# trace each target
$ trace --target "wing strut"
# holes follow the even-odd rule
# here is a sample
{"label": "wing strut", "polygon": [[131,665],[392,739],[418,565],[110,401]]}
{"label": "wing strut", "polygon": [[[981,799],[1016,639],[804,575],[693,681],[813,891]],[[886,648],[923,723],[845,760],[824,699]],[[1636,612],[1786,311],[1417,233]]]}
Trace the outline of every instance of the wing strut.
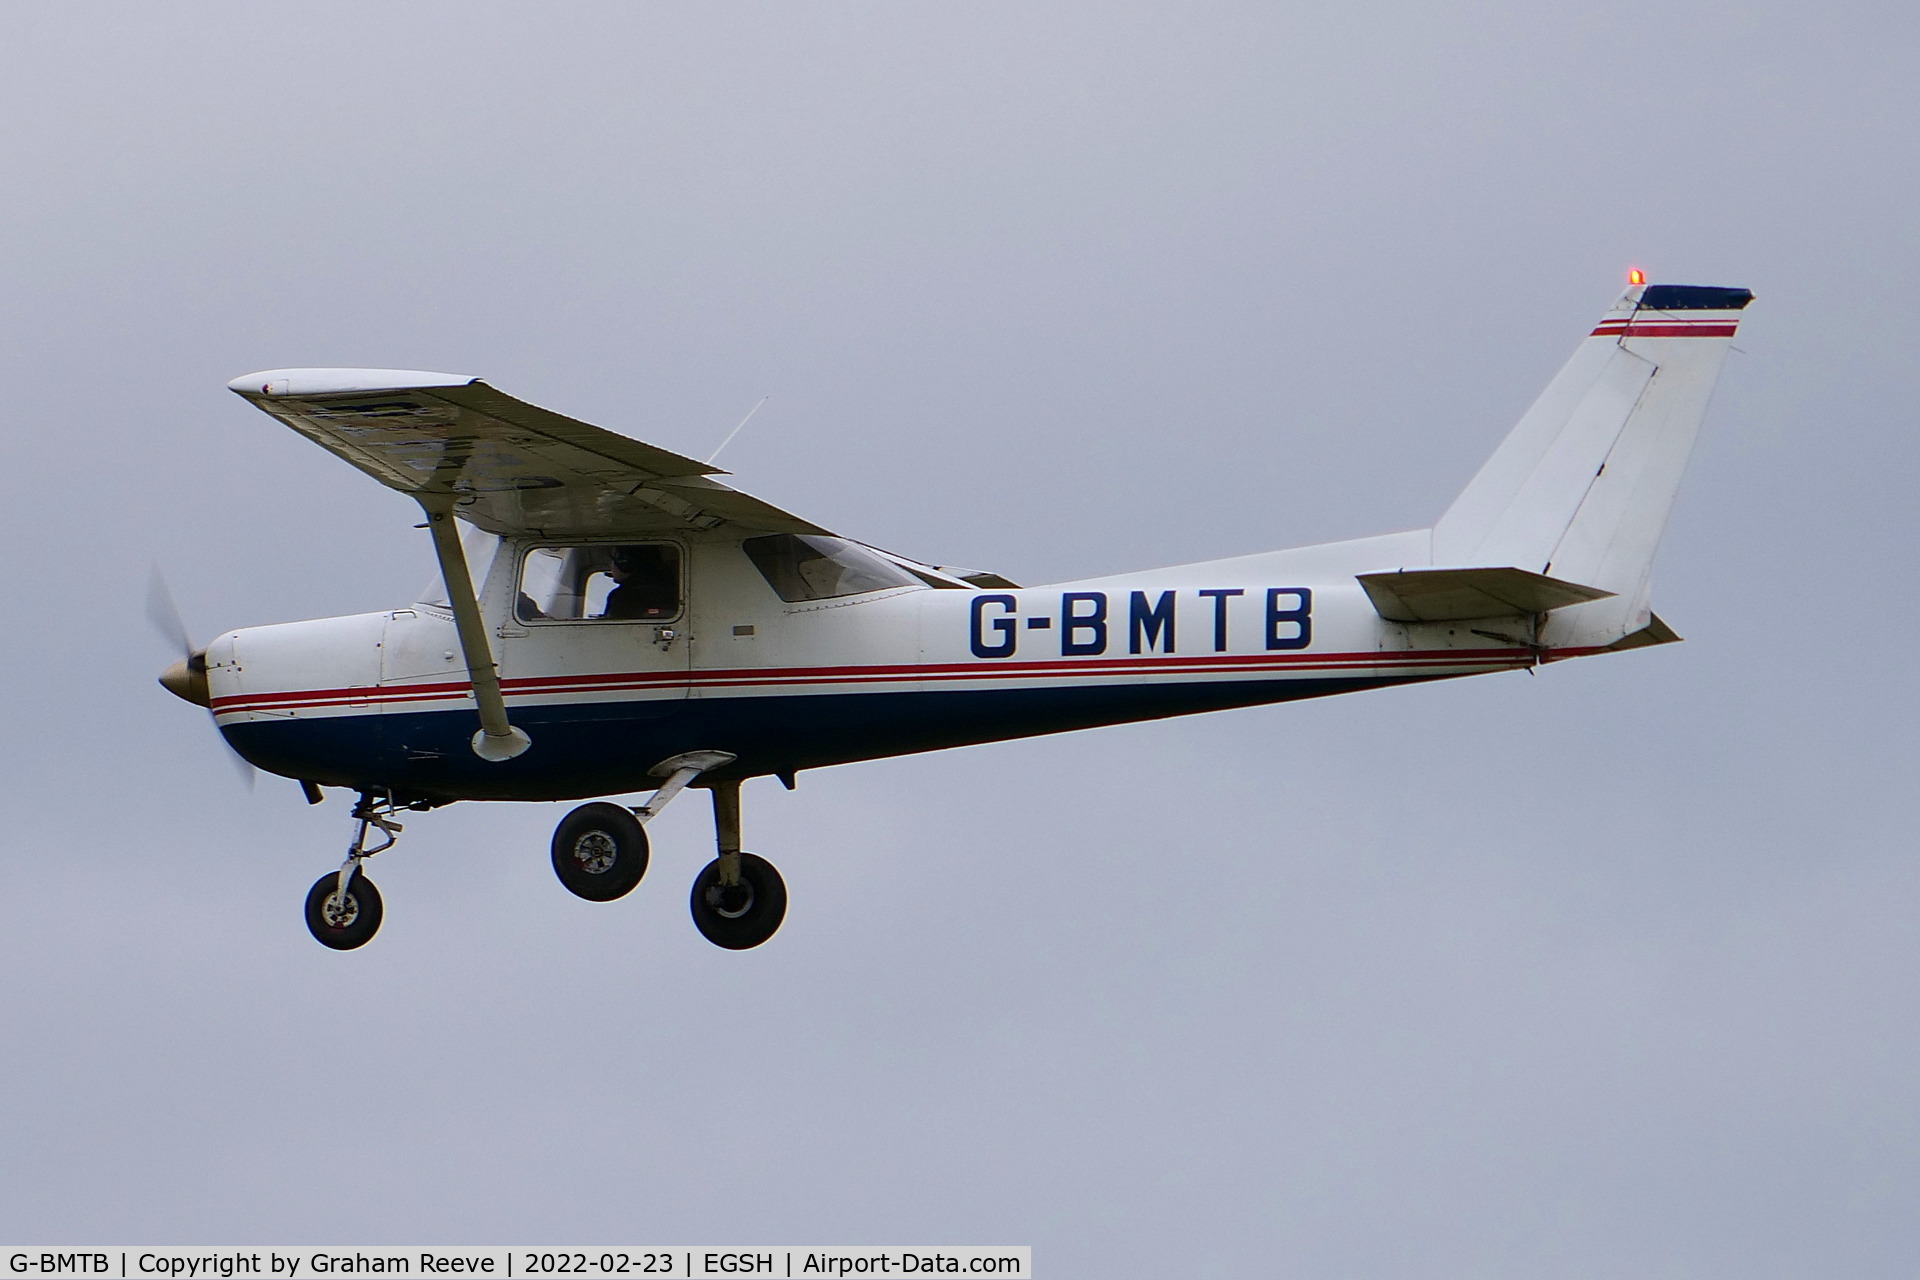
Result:
{"label": "wing strut", "polygon": [[482,727],[471,740],[472,749],[481,759],[498,763],[517,757],[532,745],[528,733],[508,723],[496,662],[492,657],[453,512],[456,494],[424,492],[414,494],[425,513],[438,563],[447,591]]}

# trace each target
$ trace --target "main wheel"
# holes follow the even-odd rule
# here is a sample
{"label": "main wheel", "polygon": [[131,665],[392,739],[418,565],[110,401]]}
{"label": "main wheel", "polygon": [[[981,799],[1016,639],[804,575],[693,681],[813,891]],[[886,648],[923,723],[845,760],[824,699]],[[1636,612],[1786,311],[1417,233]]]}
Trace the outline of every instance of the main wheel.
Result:
{"label": "main wheel", "polygon": [[315,882],[306,898],[305,917],[308,928],[316,940],[334,950],[350,950],[365,945],[377,932],[383,917],[383,904],[377,889],[370,880],[356,869],[349,881],[344,898],[338,891],[339,880],[337,871],[328,873]]}
{"label": "main wheel", "polygon": [[705,867],[695,881],[691,895],[691,912],[698,930],[714,945],[733,950],[751,949],[765,942],[776,932],[784,918],[787,902],[786,887],[777,870],[767,860],[743,851],[740,855],[741,884],[724,887],[719,880],[720,861],[716,859]]}
{"label": "main wheel", "polygon": [[610,803],[592,803],[575,808],[558,824],[551,845],[552,865],[561,883],[576,896],[593,901],[612,901],[630,892],[643,878],[649,862],[649,843],[642,825],[629,810]]}

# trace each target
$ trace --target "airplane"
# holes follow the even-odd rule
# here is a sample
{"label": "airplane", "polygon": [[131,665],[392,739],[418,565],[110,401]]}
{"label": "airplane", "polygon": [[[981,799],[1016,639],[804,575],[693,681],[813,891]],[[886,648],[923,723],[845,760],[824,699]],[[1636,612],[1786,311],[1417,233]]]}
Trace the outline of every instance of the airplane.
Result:
{"label": "airplane", "polygon": [[[851,539],[728,486],[719,468],[526,403],[474,377],[415,371],[286,368],[241,376],[229,388],[298,433],[418,503],[439,565],[438,587],[400,609],[230,631],[171,665],[160,684],[210,713],[225,742],[251,765],[298,781],[312,804],[331,786],[357,794],[346,860],[311,886],[304,914],[314,938],[337,951],[364,946],[380,927],[384,904],[361,864],[399,839],[398,815],[462,801],[588,800],[557,823],[549,855],[563,887],[596,903],[627,895],[649,868],[648,822],[689,786],[711,792],[717,854],[694,879],[689,908],[699,932],[719,947],[743,951],[768,941],[786,917],[787,887],[772,863],[741,848],[741,783],[851,762],[1126,722],[1495,672],[1673,642],[1680,637],[1650,609],[1650,568],[1675,492],[1750,290],[1646,283],[1639,273],[1455,501],[1431,528],[1029,588],[990,573],[922,562]],[[597,800],[649,792],[644,805]]]}

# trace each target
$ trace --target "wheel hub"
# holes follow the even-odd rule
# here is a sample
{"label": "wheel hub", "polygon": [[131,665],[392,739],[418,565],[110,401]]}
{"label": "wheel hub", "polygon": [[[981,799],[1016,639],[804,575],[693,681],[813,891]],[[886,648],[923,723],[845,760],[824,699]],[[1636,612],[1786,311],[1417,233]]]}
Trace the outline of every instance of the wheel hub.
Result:
{"label": "wheel hub", "polygon": [[597,875],[604,874],[614,866],[617,859],[618,850],[616,842],[608,833],[601,831],[591,831],[581,835],[575,842],[573,852],[576,863],[587,873]]}
{"label": "wheel hub", "polygon": [[352,925],[359,915],[359,904],[351,893],[343,895],[336,891],[327,898],[321,911],[327,924],[332,928],[343,929]]}
{"label": "wheel hub", "polygon": [[708,905],[724,918],[737,919],[745,915],[753,907],[754,895],[751,884],[743,880],[733,885],[715,884],[708,888],[705,895]]}

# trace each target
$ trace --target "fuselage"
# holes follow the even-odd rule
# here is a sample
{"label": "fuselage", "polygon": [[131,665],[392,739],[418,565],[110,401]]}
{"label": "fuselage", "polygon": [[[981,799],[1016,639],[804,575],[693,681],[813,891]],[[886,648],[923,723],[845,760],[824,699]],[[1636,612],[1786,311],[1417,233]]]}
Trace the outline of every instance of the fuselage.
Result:
{"label": "fuselage", "polygon": [[721,750],[739,757],[725,772],[745,777],[1109,724],[1524,667],[1602,650],[1644,620],[1632,602],[1605,602],[1558,612],[1542,635],[1519,634],[1512,620],[1411,625],[1382,619],[1353,575],[1430,563],[1427,530],[1042,587],[990,589],[928,579],[812,600],[784,600],[772,577],[732,538],[694,532],[672,541],[682,588],[669,610],[643,620],[568,620],[543,616],[526,601],[536,539],[501,541],[477,589],[511,719],[534,745],[507,762],[482,761],[470,748],[476,709],[450,610],[438,604],[228,632],[206,650],[211,708],[230,745],[259,767],[287,776],[423,801],[568,799],[652,789],[651,767],[683,751]]}

